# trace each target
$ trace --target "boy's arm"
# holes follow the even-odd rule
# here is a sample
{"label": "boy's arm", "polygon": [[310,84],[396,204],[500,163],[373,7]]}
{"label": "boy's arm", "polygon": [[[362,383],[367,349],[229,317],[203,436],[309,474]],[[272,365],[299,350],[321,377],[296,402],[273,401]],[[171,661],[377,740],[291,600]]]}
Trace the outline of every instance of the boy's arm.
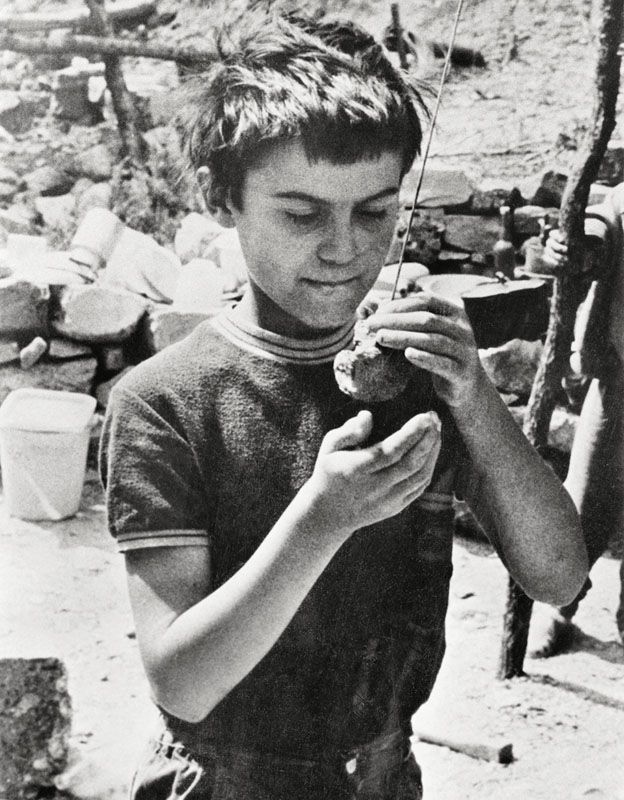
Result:
{"label": "boy's arm", "polygon": [[553,471],[530,445],[488,378],[484,376],[483,385],[476,398],[469,398],[453,410],[455,420],[470,454],[471,472],[466,488],[466,499],[487,532],[512,576],[532,598],[558,606],[565,605],[575,597],[584,582],[587,572],[587,558],[577,513],[571,500]]}
{"label": "boy's arm", "polygon": [[398,513],[422,493],[431,480],[440,445],[440,425],[435,414],[418,414],[387,439],[370,447],[361,447],[372,431],[371,413],[363,411],[340,428],[329,432],[323,441],[313,473],[252,556],[225,584],[210,592],[210,550],[206,547],[148,547],[126,553],[130,595],[140,650],[156,701],[174,715],[193,722],[204,718],[271,649],[338,548],[354,531]]}
{"label": "boy's arm", "polygon": [[514,578],[532,598],[562,606],[576,596],[586,576],[587,559],[579,522],[574,506],[559,480],[530,444],[511,416],[483,369],[466,314],[458,305],[444,298],[423,293],[381,307],[367,322],[382,345],[404,350],[409,361],[432,374],[435,390],[448,406],[468,450],[474,479],[468,482],[466,498],[491,537],[501,557]]}

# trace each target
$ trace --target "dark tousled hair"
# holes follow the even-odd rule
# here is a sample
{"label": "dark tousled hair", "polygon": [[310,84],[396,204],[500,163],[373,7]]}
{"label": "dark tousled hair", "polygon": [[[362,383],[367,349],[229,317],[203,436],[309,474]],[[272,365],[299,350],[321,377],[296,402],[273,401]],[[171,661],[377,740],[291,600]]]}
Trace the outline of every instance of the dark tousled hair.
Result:
{"label": "dark tousled hair", "polygon": [[215,36],[217,59],[204,71],[189,78],[184,86],[185,103],[177,121],[184,151],[192,167],[208,166],[211,173],[210,203],[221,207],[228,196],[239,209],[245,173],[273,143],[300,137],[309,160],[327,159],[335,163],[352,163],[364,157],[375,157],[388,150],[402,154],[403,175],[408,171],[420,149],[422,137],[421,116],[427,116],[423,85],[393,66],[384,47],[360,27],[348,21],[333,22],[291,15],[252,12],[233,26],[225,26]]}

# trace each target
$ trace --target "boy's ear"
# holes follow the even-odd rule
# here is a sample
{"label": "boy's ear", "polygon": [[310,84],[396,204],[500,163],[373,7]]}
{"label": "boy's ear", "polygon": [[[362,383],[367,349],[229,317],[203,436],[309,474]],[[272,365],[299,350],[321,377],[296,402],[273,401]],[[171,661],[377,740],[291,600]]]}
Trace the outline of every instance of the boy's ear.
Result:
{"label": "boy's ear", "polygon": [[207,166],[202,166],[197,171],[196,176],[208,211],[222,227],[231,228],[235,226],[235,222],[228,206],[222,192],[216,190],[210,170]]}

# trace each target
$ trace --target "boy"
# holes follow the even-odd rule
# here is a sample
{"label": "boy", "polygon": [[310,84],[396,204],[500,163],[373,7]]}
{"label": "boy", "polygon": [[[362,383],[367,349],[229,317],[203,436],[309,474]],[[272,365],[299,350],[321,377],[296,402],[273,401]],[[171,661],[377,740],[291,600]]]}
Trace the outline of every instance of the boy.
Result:
{"label": "boy", "polygon": [[[585,225],[587,255],[593,267],[599,266],[602,272],[593,283],[577,316],[574,351],[570,361],[573,371],[591,379],[583,404],[573,445],[565,485],[579,512],[591,568],[616,537],[621,537],[624,507],[624,405],[621,400],[624,387],[624,252],[622,244],[622,216],[624,212],[624,183],[610,191],[602,204],[587,207]],[[549,657],[566,650],[572,643],[575,629],[572,621],[581,601],[592,585],[588,578],[582,590],[572,603],[562,607],[543,609],[540,628],[536,625],[532,636],[533,656]],[[547,242],[543,258],[550,267],[564,265],[568,249],[559,230],[554,229]],[[616,618],[620,638],[624,644],[624,561],[621,565],[621,596]]]}
{"label": "boy", "polygon": [[115,390],[102,439],[102,475],[107,488],[109,525],[125,555],[139,647],[165,726],[135,778],[133,797],[261,800],[421,798],[420,773],[409,747],[410,717],[428,697],[442,658],[452,543],[451,490],[459,487],[486,525],[504,561],[529,594],[558,604],[572,598],[586,576],[585,556],[574,508],[552,473],[528,445],[482,370],[466,315],[456,306],[430,294],[390,303],[368,319],[383,345],[402,350],[414,367],[413,380],[399,398],[363,410],[339,392],[333,377],[332,358],[351,341],[355,313],[380,271],[395,225],[400,182],[419,150],[421,97],[391,65],[382,47],[356,25],[266,17],[220,39],[222,61],[198,81],[187,126],[187,146],[209,208],[222,224],[237,227],[249,274],[249,289],[238,306],[138,367]]}

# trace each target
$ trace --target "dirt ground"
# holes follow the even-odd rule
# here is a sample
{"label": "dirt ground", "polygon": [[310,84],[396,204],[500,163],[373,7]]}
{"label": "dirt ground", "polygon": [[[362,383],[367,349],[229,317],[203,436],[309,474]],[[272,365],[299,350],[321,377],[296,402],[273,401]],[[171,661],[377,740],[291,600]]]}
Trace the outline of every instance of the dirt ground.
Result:
{"label": "dirt ground", "polygon": [[[503,682],[495,679],[506,581],[505,569],[487,548],[458,538],[448,624],[448,651],[431,701],[416,715],[414,727],[481,743],[512,744],[516,760],[508,766],[478,760],[418,741],[414,747],[424,773],[428,800],[575,800],[587,797],[624,800],[624,655],[614,621],[619,585],[616,559],[601,558],[592,574],[595,586],[576,615],[580,633],[572,652],[546,661],[526,660],[527,677]],[[80,514],[62,523],[30,523],[9,518],[0,504],[0,657],[56,655],[67,665],[73,704],[73,748],[75,765],[66,786],[93,800],[120,800],[125,796],[132,765],[155,718],[139,661],[125,589],[122,561],[106,532],[102,498],[95,473],[88,472]],[[586,127],[591,111],[595,21],[590,0],[473,0],[466,3],[457,39],[483,51],[488,67],[452,71],[432,148],[432,166],[461,166],[474,181],[514,179],[521,187],[534,187],[545,169],[568,167],[576,156],[571,146]],[[68,152],[97,135],[85,129],[65,131],[38,130],[35,135],[1,146],[0,158],[13,169],[37,166],[55,152]],[[402,22],[412,31],[440,41],[448,40],[455,6],[453,0],[401,3]],[[351,14],[379,32],[388,22],[389,7],[378,0],[339,0],[330,7]],[[181,6],[177,25],[170,34],[181,41],[196,38],[202,23],[198,8]],[[440,72],[439,60],[421,64],[424,73],[434,78]],[[146,66],[134,61],[132,67],[139,71]]]}
{"label": "dirt ground", "polygon": [[[585,797],[624,800],[624,659],[614,620],[619,585],[616,559],[602,558],[592,572],[595,585],[578,614],[579,636],[572,652],[546,661],[526,660],[527,677],[503,682],[495,679],[506,579],[504,568],[488,547],[457,539],[448,626],[448,651],[431,700],[414,717],[415,730],[498,747],[511,742],[516,761],[506,767],[417,741],[414,748],[424,771],[427,799],[434,800],[580,800]],[[32,523],[10,518],[0,502],[0,657],[58,656],[66,664],[73,707],[72,767],[64,785],[80,796],[97,800],[123,800],[133,765],[156,718],[139,660],[126,593],[123,563],[106,531],[102,498],[95,472],[88,472],[80,513],[73,519],[56,523]]]}

